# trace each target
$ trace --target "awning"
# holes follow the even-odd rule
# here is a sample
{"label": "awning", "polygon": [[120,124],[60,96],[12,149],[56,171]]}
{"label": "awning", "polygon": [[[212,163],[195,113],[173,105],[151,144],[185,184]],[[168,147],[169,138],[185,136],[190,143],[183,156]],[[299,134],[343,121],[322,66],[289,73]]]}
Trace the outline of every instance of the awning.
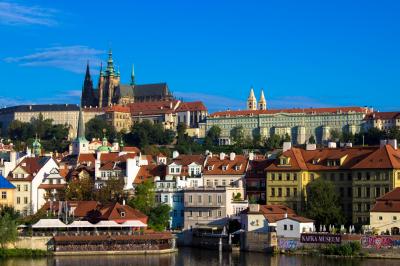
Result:
{"label": "awning", "polygon": [[32,228],[49,228],[47,229],[54,228],[64,228],[68,227],[67,225],[62,222],[58,219],[40,219],[38,222],[32,225]]}
{"label": "awning", "polygon": [[147,227],[147,224],[144,223],[140,221],[136,220],[132,221],[127,221],[122,224],[121,225],[125,227]]}
{"label": "awning", "polygon": [[69,227],[67,228],[92,228],[96,226],[87,221],[75,221],[67,226]]}

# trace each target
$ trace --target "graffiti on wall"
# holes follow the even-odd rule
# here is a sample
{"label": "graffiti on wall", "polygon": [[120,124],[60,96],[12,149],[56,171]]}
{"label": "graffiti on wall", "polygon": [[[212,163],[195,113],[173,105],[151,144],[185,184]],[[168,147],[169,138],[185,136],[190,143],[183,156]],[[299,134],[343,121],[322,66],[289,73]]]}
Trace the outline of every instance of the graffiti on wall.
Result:
{"label": "graffiti on wall", "polygon": [[289,239],[279,239],[278,244],[279,248],[285,250],[293,250],[298,248],[303,244],[298,241],[299,240]]}
{"label": "graffiti on wall", "polygon": [[393,239],[389,236],[363,236],[361,239],[361,244],[363,248],[373,248],[378,249],[383,248],[400,247],[400,239]]}

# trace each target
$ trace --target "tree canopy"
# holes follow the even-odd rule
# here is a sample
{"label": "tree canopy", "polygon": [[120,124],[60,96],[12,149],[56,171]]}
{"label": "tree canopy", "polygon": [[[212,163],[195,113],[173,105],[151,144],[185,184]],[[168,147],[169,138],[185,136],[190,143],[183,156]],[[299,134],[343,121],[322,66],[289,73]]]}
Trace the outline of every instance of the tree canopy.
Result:
{"label": "tree canopy", "polygon": [[0,246],[5,249],[5,245],[8,243],[16,241],[18,236],[17,227],[17,223],[16,219],[14,219],[10,213],[6,212],[1,216],[0,217]]}
{"label": "tree canopy", "polygon": [[145,120],[134,124],[131,129],[131,132],[125,135],[124,139],[127,144],[139,147],[139,148],[143,148],[149,145],[164,145],[171,144],[173,141],[175,136],[175,132],[169,129],[165,129],[161,124],[157,123],[153,124],[150,120]]}
{"label": "tree canopy", "polygon": [[319,178],[314,181],[308,184],[307,189],[306,215],[310,218],[314,219],[317,225],[325,225],[334,224],[338,225],[344,223],[344,218],[342,210],[340,204],[339,198],[335,190],[334,184],[330,181],[325,180],[321,178]]}
{"label": "tree canopy", "polygon": [[111,125],[104,119],[98,116],[96,116],[88,121],[85,126],[86,131],[85,129],[86,137],[89,141],[90,140],[94,138],[98,138],[100,139],[104,137],[104,132],[105,130],[108,139],[114,139],[118,136],[117,135],[115,128]]}
{"label": "tree canopy", "polygon": [[148,223],[151,228],[157,231],[163,231],[169,225],[170,215],[170,208],[168,205],[160,203],[161,204],[157,204],[155,200],[155,188],[154,183],[147,179],[146,181],[138,185],[135,189],[135,194],[133,198],[128,203],[130,206],[139,210],[149,217]]}
{"label": "tree canopy", "polygon": [[73,200],[82,201],[93,200],[94,181],[90,178],[92,177],[83,177],[79,180],[74,180],[70,181],[66,190],[66,195],[65,195],[67,200]]}

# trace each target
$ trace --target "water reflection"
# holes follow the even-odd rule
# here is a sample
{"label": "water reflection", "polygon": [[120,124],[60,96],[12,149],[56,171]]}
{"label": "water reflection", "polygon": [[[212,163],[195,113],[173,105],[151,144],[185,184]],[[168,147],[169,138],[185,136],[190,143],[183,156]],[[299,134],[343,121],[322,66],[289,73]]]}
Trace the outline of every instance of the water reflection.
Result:
{"label": "water reflection", "polygon": [[136,265],[140,266],[147,265],[159,265],[163,266],[182,265],[188,265],[193,266],[200,265],[205,266],[223,265],[234,266],[238,265],[255,266],[265,265],[276,266],[284,266],[288,265],[293,266],[302,265],[319,266],[321,265],[334,266],[342,265],[347,266],[355,266],[392,265],[399,265],[399,261],[395,260],[355,259],[338,259],[318,257],[294,256],[287,256],[283,255],[271,256],[259,253],[220,253],[216,251],[182,248],[177,254],[157,255],[138,255],[134,256],[130,255],[100,256],[70,256],[56,257],[44,259],[9,259],[0,261],[0,266],[72,266],[80,265],[87,266],[95,265],[98,266],[121,266]]}

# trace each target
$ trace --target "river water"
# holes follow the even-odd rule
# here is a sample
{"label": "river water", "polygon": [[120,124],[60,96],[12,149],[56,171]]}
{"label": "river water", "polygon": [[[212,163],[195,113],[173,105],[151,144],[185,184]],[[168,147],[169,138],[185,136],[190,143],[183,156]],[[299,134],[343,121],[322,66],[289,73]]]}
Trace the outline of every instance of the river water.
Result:
{"label": "river water", "polygon": [[225,265],[244,265],[253,266],[264,265],[279,266],[284,265],[295,266],[299,265],[322,266],[367,266],[400,265],[400,261],[387,259],[386,260],[368,259],[338,259],[319,257],[277,255],[273,256],[259,253],[220,253],[216,251],[187,248],[180,248],[178,253],[162,255],[127,255],[105,256],[71,256],[55,257],[40,259],[27,259],[15,258],[0,261],[0,266],[71,266],[122,266],[135,265],[139,266],[150,265],[172,266],[173,265],[188,265],[193,266],[200,265],[204,266]]}

